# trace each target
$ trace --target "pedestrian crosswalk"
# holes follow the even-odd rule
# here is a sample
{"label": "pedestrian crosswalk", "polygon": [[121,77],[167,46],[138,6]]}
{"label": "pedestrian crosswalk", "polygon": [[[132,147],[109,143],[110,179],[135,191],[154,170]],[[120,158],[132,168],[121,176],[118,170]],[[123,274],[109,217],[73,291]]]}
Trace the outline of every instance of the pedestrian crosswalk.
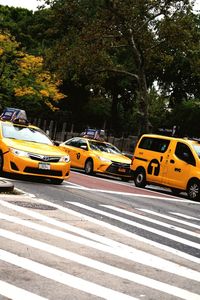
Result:
{"label": "pedestrian crosswalk", "polygon": [[127,209],[119,206],[102,204],[74,202],[66,200],[62,205],[34,197],[17,195],[13,196],[1,195],[0,201],[0,297],[19,300],[26,299],[62,299],[135,299],[200,299],[200,221],[199,217],[190,217],[181,213],[169,211],[165,213],[139,207]]}

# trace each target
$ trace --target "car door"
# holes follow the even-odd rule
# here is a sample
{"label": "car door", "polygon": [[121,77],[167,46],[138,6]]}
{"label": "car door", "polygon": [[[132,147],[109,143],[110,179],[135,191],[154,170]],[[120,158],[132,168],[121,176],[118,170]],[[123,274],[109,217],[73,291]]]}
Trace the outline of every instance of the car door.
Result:
{"label": "car door", "polygon": [[173,150],[166,164],[166,174],[164,182],[168,186],[176,188],[185,189],[192,170],[195,165],[196,167],[196,161],[192,152],[189,146],[183,142],[176,142],[174,152]]}
{"label": "car door", "polygon": [[62,147],[62,148],[65,152],[69,154],[71,162],[71,166],[74,167],[78,167],[77,153],[79,148],[78,149],[79,145],[79,138],[75,138],[77,137],[73,138],[67,141]]}
{"label": "car door", "polygon": [[141,156],[138,159],[144,163],[145,161],[145,165],[147,180],[148,181],[153,183],[162,184],[163,180],[163,177],[165,173],[165,169],[166,165],[165,164],[166,158],[168,154],[169,149],[170,141],[169,139],[150,137],[145,137],[139,145],[139,150],[141,150],[137,153]]}
{"label": "car door", "polygon": [[74,156],[76,166],[79,168],[84,169],[85,165],[85,162],[89,154],[88,153],[88,145],[86,140],[84,139],[79,139],[76,150],[75,157]]}

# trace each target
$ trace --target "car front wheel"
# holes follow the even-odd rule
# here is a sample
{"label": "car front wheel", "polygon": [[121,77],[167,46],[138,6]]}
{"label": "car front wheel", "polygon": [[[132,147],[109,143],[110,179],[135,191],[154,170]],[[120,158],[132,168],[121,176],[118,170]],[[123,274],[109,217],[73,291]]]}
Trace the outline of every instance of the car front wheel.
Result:
{"label": "car front wheel", "polygon": [[87,160],[85,164],[85,168],[83,169],[85,169],[85,173],[89,175],[93,174],[93,162],[90,158],[89,160]]}
{"label": "car front wheel", "polygon": [[135,186],[138,187],[142,188],[146,186],[146,175],[144,170],[140,169],[136,171],[134,182],[135,182]]}
{"label": "car front wheel", "polygon": [[199,201],[200,201],[200,182],[196,180],[191,181],[188,185],[187,190],[187,192],[188,196],[190,200]]}

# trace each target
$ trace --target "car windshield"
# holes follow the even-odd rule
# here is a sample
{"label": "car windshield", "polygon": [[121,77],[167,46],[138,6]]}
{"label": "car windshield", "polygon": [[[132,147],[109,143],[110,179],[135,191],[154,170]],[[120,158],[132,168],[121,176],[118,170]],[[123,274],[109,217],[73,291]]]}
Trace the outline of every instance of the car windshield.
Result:
{"label": "car windshield", "polygon": [[53,145],[52,141],[46,135],[40,131],[34,128],[26,127],[13,124],[2,124],[2,130],[3,136],[4,138],[8,138],[26,141],[40,143],[44,144]]}
{"label": "car windshield", "polygon": [[91,150],[95,150],[103,152],[111,153],[116,154],[121,154],[121,151],[113,145],[104,142],[104,143],[93,141],[89,141],[90,148]]}
{"label": "car windshield", "polygon": [[193,145],[193,147],[199,158],[200,158],[200,144],[198,145],[194,144],[196,145]]}

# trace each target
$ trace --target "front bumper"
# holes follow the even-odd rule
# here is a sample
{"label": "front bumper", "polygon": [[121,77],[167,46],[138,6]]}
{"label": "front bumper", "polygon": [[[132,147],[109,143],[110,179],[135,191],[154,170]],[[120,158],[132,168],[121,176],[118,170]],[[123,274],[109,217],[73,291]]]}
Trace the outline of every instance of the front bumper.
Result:
{"label": "front bumper", "polygon": [[130,169],[130,165],[128,164],[117,162],[113,162],[110,164],[103,164],[98,167],[96,171],[96,172],[103,173],[111,175],[116,176],[123,178],[127,178],[131,179],[133,177]]}
{"label": "front bumper", "polygon": [[[50,162],[46,163],[26,157],[16,156],[11,153],[12,152],[8,152],[4,155],[3,160],[3,171],[10,173],[23,174],[23,175],[40,176],[49,178],[53,178],[66,179],[69,177],[70,169],[70,162],[66,163],[67,162]],[[48,169],[46,168],[44,167],[48,167]]]}

